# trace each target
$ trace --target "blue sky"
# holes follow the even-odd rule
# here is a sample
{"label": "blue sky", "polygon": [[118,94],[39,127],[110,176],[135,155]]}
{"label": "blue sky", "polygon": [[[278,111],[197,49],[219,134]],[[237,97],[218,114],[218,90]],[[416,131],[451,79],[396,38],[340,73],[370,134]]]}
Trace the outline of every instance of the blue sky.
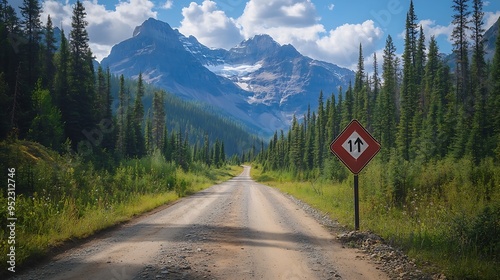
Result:
{"label": "blue sky", "polygon": [[[265,0],[90,0],[84,2],[87,12],[88,28],[93,52],[99,60],[106,56],[113,45],[131,37],[134,28],[148,18],[152,17],[168,23],[185,35],[194,35],[201,42],[210,47],[230,48],[242,40],[249,38],[257,34],[267,33],[281,44],[291,43],[302,53],[316,59],[323,60],[354,69],[357,59],[359,42],[363,45],[367,65],[371,64],[371,57],[375,51],[380,59],[387,35],[391,35],[395,41],[398,53],[402,52],[405,19],[409,6],[409,0]],[[413,0],[418,21],[422,24],[427,40],[432,35],[436,36],[441,52],[451,53],[449,35],[453,27],[451,23],[452,17],[451,0]],[[42,0],[43,13],[43,22],[50,13],[55,24],[69,30],[71,18],[71,5],[77,0]],[[484,1],[485,28],[491,26],[500,15],[500,0]],[[18,6],[23,0],[10,0],[11,5]]]}

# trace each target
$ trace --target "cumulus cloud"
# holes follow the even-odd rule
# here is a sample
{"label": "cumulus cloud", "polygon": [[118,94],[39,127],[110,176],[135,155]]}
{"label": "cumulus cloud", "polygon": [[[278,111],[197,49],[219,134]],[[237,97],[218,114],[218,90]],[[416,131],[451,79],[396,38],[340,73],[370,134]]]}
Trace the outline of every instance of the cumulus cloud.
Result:
{"label": "cumulus cloud", "polygon": [[[453,31],[453,26],[450,22],[450,24],[446,26],[436,24],[436,20],[425,19],[427,20],[423,20],[419,21],[418,25],[423,27],[422,28],[426,39],[429,40],[432,35],[436,38],[440,36],[445,36],[449,41],[451,35]],[[400,36],[404,37],[404,31]]]}
{"label": "cumulus cloud", "polygon": [[179,28],[179,31],[185,35],[193,35],[202,43],[210,47],[223,48],[229,48],[239,43],[244,38],[240,33],[240,29],[235,20],[227,16],[223,11],[219,10],[216,3],[210,0],[204,0],[202,4],[200,5],[192,1],[189,6],[182,9],[183,19]]}
{"label": "cumulus cloud", "polygon": [[167,10],[172,8],[173,6],[173,0],[168,0],[163,4],[162,8]]}
{"label": "cumulus cloud", "polygon": [[487,30],[499,19],[500,15],[500,11],[495,11],[497,12],[485,12],[484,17],[484,29]]}
{"label": "cumulus cloud", "polygon": [[259,34],[268,34],[281,44],[292,44],[302,53],[316,59],[329,61],[345,67],[353,68],[352,61],[356,61],[358,53],[358,47],[360,43],[367,52],[374,51],[376,43],[382,36],[382,30],[375,26],[374,22],[369,20],[359,24],[346,24],[329,31],[320,23],[320,18],[314,4],[309,0],[249,0],[242,15],[238,21],[246,38]]}
{"label": "cumulus cloud", "polygon": [[330,31],[328,35],[321,38],[317,41],[318,50],[316,56],[321,59],[329,61],[333,61],[337,64],[353,69],[355,68],[355,63],[359,54],[357,49],[360,43],[363,47],[363,52],[365,56],[371,54],[375,51],[376,43],[383,37],[383,31],[378,26],[377,28],[372,20],[368,20],[360,24],[345,24]]}
{"label": "cumulus cloud", "polygon": [[[157,14],[153,11],[154,5],[150,0],[129,0],[120,2],[116,5],[114,10],[107,10],[105,6],[98,4],[97,0],[83,2],[87,14],[86,19],[89,24],[87,29],[91,43],[90,46],[97,60],[99,60],[108,55],[112,46],[117,43],[131,37],[134,28],[145,20],[150,17],[156,18]],[[71,28],[72,5],[66,0],[65,4],[56,0],[47,0],[43,3],[42,10],[43,8],[42,19],[46,19],[49,13],[55,26],[62,26],[68,35]]]}
{"label": "cumulus cloud", "polygon": [[314,4],[309,1],[311,0],[277,0],[273,1],[263,0],[249,0],[246,5],[243,14],[237,21],[243,26],[244,33],[246,37],[250,37],[254,35],[262,33],[262,31],[267,29],[276,30],[284,27],[288,29],[295,30],[299,28],[309,28],[314,25],[318,24],[319,19]]}

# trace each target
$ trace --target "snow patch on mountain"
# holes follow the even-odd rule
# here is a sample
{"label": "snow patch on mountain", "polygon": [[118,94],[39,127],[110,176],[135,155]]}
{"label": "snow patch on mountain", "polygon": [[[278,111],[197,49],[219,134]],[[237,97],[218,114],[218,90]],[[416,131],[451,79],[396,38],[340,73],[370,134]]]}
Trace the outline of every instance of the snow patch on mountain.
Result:
{"label": "snow patch on mountain", "polygon": [[228,78],[235,77],[243,77],[258,70],[262,67],[262,63],[257,63],[253,65],[242,64],[240,65],[221,64],[217,65],[204,65],[207,69],[216,74],[220,76]]}

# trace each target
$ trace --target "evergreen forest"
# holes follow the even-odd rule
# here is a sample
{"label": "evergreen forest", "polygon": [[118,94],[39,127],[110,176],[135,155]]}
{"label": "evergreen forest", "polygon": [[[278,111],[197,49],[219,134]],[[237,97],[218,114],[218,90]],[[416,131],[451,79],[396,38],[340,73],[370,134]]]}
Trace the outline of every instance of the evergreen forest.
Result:
{"label": "evergreen forest", "polygon": [[391,36],[387,36],[383,57],[373,56],[373,73],[365,72],[363,47],[359,45],[359,58],[355,78],[346,89],[340,88],[330,95],[319,94],[318,107],[301,116],[294,116],[290,129],[277,131],[257,158],[260,180],[301,198],[329,213],[346,224],[353,224],[353,178],[349,170],[330,151],[330,144],[353,119],[357,119],[381,145],[381,151],[360,174],[361,210],[361,228],[374,230],[422,260],[441,264],[449,269],[449,274],[459,278],[478,278],[493,279],[499,275],[500,237],[500,104],[500,33],[497,38],[493,61],[485,61],[484,16],[483,1],[453,0],[450,6],[453,11],[453,54],[449,56],[442,55],[434,37],[426,38],[411,1],[406,20],[403,54],[399,58]]}
{"label": "evergreen forest", "polygon": [[[483,0],[451,0],[450,7],[453,11],[453,55],[442,55],[435,37],[426,38],[411,1],[407,13],[402,57],[398,54],[391,36],[387,36],[382,58],[373,53],[373,73],[365,71],[363,45],[351,46],[360,50],[355,78],[347,88],[338,88],[332,94],[318,93],[318,108],[310,108],[306,114],[293,116],[289,130],[276,131],[268,143],[264,143],[236,121],[205,105],[184,101],[167,92],[148,85],[139,73],[135,81],[114,75],[95,63],[89,43],[85,8],[80,0],[73,6],[71,30],[61,30],[61,36],[57,36],[50,15],[42,27],[40,0],[23,0],[20,18],[6,0],[0,0],[0,175],[2,181],[15,180],[15,213],[18,223],[16,260],[20,266],[45,255],[51,249],[69,239],[84,238],[102,229],[237,174],[241,163],[252,163],[253,177],[307,202],[349,228],[353,218],[352,175],[329,150],[329,145],[353,119],[357,119],[381,144],[381,151],[360,174],[361,229],[379,234],[389,243],[405,251],[418,263],[458,279],[496,279],[500,273],[500,68],[500,33],[497,38],[493,61],[485,60],[485,40]],[[6,271],[6,257],[9,250],[7,220],[0,221],[2,271]],[[0,197],[0,216],[5,217],[14,214],[7,208],[9,192],[4,187]]]}
{"label": "evergreen forest", "polygon": [[[20,8],[21,18],[7,0],[0,0],[0,161],[2,181],[11,183],[9,189],[2,188],[0,199],[2,217],[17,216],[16,260],[18,267],[43,256],[52,248],[69,239],[83,238],[102,229],[127,220],[136,215],[229,178],[242,171],[236,167],[241,161],[253,156],[260,140],[237,121],[206,105],[184,101],[172,94],[147,84],[140,73],[135,81],[114,75],[95,62],[89,43],[85,8],[80,0],[73,7],[70,31],[55,28],[49,14],[43,27],[41,19],[41,4],[39,0],[24,0]],[[6,266],[5,258],[11,245],[6,242],[8,236],[7,219],[0,220],[2,241],[0,245],[2,268]],[[13,199],[15,204],[7,203]]]}

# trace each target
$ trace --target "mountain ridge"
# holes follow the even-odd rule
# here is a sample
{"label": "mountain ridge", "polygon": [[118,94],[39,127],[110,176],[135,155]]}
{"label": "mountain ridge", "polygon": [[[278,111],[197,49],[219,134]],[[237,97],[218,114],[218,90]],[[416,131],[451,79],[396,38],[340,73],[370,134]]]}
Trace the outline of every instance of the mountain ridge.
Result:
{"label": "mountain ridge", "polygon": [[115,45],[108,56],[102,60],[101,65],[109,67],[111,72],[118,75],[122,74],[127,77],[136,78],[141,71],[145,81],[175,94],[185,99],[201,101],[224,110],[227,114],[240,120],[250,127],[261,131],[267,137],[276,130],[288,127],[293,114],[301,115],[307,111],[307,105],[316,106],[320,91],[336,93],[339,86],[347,87],[349,80],[354,79],[354,72],[330,63],[315,60],[302,55],[291,45],[281,45],[267,34],[257,35],[242,42],[229,50],[210,48],[202,44],[193,36],[186,37],[167,23],[150,18],[134,29],[132,37]]}

